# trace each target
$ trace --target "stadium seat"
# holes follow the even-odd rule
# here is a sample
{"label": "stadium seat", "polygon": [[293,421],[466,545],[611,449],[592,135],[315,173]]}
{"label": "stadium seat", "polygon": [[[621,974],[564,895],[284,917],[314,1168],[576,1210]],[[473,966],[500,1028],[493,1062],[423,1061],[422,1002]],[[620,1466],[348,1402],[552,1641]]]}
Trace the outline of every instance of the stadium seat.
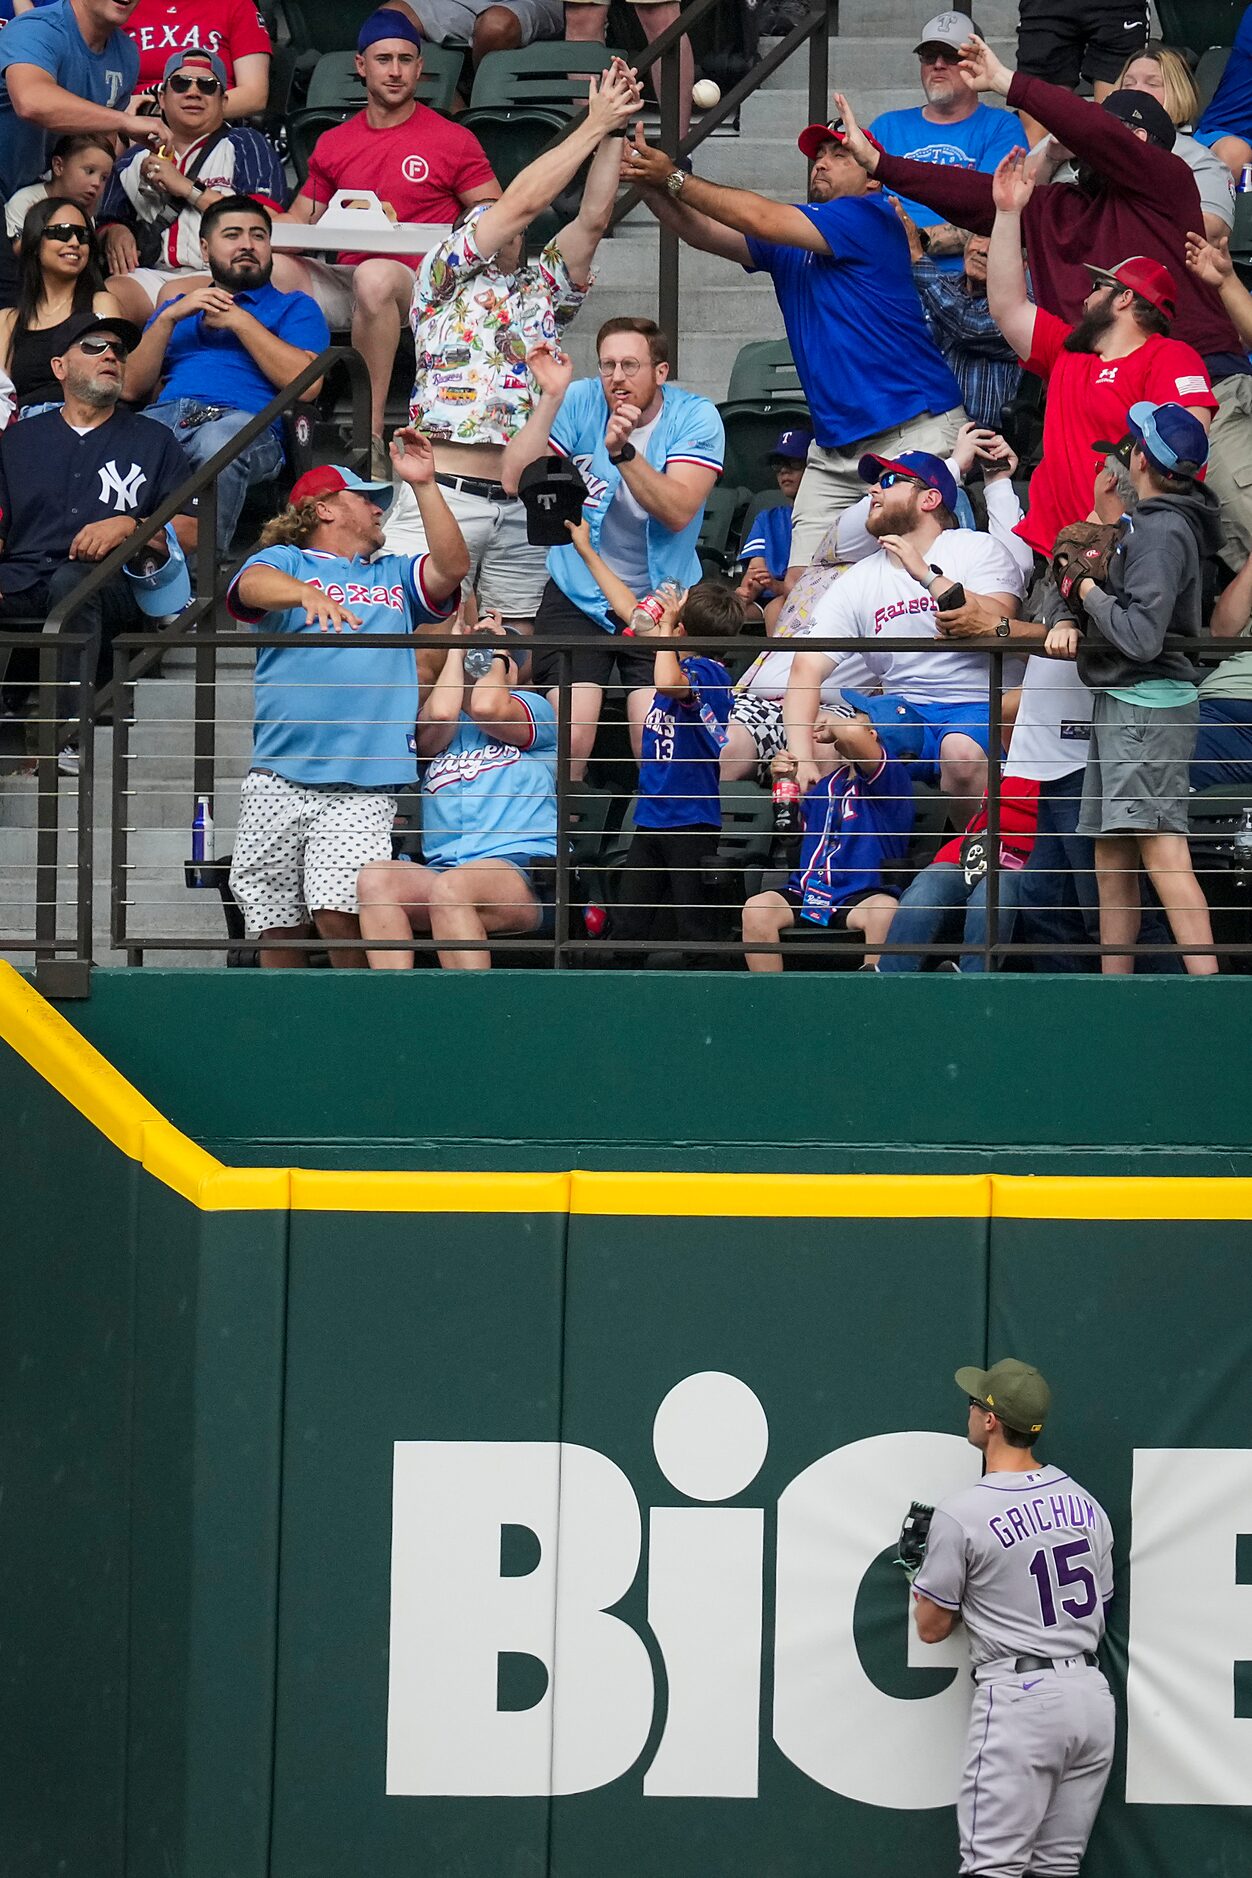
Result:
{"label": "stadium seat", "polygon": [[476,71],[470,103],[472,113],[484,108],[513,110],[534,107],[560,108],[569,116],[586,101],[588,76],[603,72],[619,54],[604,45],[547,41],[516,49],[489,53]]}
{"label": "stadium seat", "polygon": [[727,399],[718,407],[726,430],[725,480],[760,489],[768,481],[768,459],[781,429],[809,424],[808,408],[787,340],[753,341],[741,348],[733,364]]}
{"label": "stadium seat", "polygon": [[1199,98],[1197,119],[1207,107],[1215,92],[1228,62],[1230,49],[1226,47],[1215,47],[1205,50],[1196,67],[1194,78]]}
{"label": "stadium seat", "polygon": [[760,488],[749,500],[742,524],[739,530],[740,549],[734,558],[739,559],[742,551],[742,543],[747,540],[758,518],[764,511],[786,505],[787,499],[777,487]]}
{"label": "stadium seat", "polygon": [[1162,40],[1167,44],[1189,47],[1200,53],[1213,46],[1230,47],[1245,6],[1245,0],[1158,0],[1157,10],[1160,22]]}
{"label": "stadium seat", "polygon": [[726,575],[733,566],[736,557],[732,537],[736,517],[741,512],[748,497],[748,491],[724,480],[714,486],[706,502],[703,520],[696,547],[705,575]]}
{"label": "stadium seat", "polygon": [[342,0],[283,0],[283,10],[292,42],[302,48],[311,48],[320,52],[335,51],[355,51],[358,33],[367,8],[343,5]]}

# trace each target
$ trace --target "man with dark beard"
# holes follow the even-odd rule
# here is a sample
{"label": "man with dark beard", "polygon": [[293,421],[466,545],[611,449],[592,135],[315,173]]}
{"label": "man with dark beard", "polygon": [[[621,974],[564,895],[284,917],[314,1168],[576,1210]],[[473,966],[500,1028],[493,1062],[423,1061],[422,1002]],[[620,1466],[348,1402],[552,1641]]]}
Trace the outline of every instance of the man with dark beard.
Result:
{"label": "man with dark beard", "polygon": [[1072,326],[1029,301],[1022,255],[1021,216],[1036,186],[1023,152],[1001,162],[993,179],[996,218],[988,255],[988,303],[998,326],[1030,372],[1047,381],[1042,460],[1031,481],[1029,510],[1016,531],[1039,554],[1050,556],[1059,528],[1086,518],[1092,505],[1098,441],[1119,441],[1127,433],[1130,407],[1138,402],[1175,403],[1192,409],[1207,428],[1217,404],[1203,359],[1192,347],[1169,336],[1176,304],[1176,284],[1168,269],[1158,261],[1137,254],[1106,268],[1088,263],[1091,285],[1079,323]]}
{"label": "man with dark beard", "polygon": [[792,574],[808,565],[832,522],[865,494],[857,466],[868,453],[892,460],[908,450],[947,455],[965,418],[960,389],[927,327],[911,274],[907,241],[894,209],[845,147],[842,125],[811,124],[800,134],[799,148],[812,164],[808,205],[792,205],[692,176],[644,142],[640,128],[626,150],[625,176],[644,191],[649,207],[688,244],[771,276],[813,422],[814,438],[793,512]]}
{"label": "man with dark beard", "polygon": [[[128,368],[127,394],[141,400],[163,379],[160,398],[145,414],[172,430],[195,467],[208,461],[330,343],[326,320],[312,299],[302,292],[281,293],[272,286],[271,217],[253,198],[232,196],[214,202],[201,218],[201,248],[212,284],[162,300],[147,326]],[[272,479],[283,461],[280,423],[276,422],[223,469],[218,479],[217,544],[222,553],[229,547],[249,485]],[[319,380],[304,393],[306,401],[317,395]]]}

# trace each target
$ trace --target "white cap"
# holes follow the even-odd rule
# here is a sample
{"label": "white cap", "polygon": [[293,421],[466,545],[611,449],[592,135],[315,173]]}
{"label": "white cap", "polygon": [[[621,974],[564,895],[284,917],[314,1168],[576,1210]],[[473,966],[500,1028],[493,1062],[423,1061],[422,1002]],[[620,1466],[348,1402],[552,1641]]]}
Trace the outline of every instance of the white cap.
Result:
{"label": "white cap", "polygon": [[925,44],[942,44],[957,50],[973,36],[982,37],[973,19],[966,12],[941,12],[929,20],[924,27],[918,44],[913,50],[918,54]]}

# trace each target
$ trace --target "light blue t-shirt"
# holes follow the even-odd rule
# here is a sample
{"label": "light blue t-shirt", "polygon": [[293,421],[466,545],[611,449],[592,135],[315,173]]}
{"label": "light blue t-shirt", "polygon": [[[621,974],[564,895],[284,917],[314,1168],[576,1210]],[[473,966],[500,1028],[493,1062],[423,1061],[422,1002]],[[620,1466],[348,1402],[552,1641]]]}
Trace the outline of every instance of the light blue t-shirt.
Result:
{"label": "light blue t-shirt", "polygon": [[60,87],[83,100],[124,111],[139,74],[139,52],[130,36],[119,28],[111,33],[103,51],[93,52],[83,38],[69,0],[57,0],[16,18],[0,35],[0,191],[6,198],[41,177],[47,167],[50,149],[58,135],[16,115],[4,76],[11,65],[34,65],[49,73]]}
{"label": "light blue t-shirt", "polygon": [[554,706],[538,692],[513,692],[531,718],[531,738],[525,748],[495,740],[463,712],[447,748],[427,763],[422,786],[422,836],[424,860],[433,867],[449,867],[501,857],[523,864],[527,859],[555,857],[557,845],[556,760],[557,724]]}
{"label": "light blue t-shirt", "polygon": [[[419,700],[416,654],[412,647],[360,649],[371,634],[404,634],[419,624],[446,619],[456,604],[430,601],[423,585],[427,556],[386,555],[370,562],[279,544],[251,556],[232,582],[227,603],[233,616],[261,631],[291,633],[293,645],[259,648],[256,663],[253,764],[301,784],[338,784],[385,791],[414,784],[417,774],[415,729]],[[303,608],[260,614],[244,605],[237,589],[244,572],[257,565],[272,567],[319,588],[361,618],[360,628],[333,633],[305,623]]]}
{"label": "light blue t-shirt", "polygon": [[[870,130],[888,153],[926,163],[968,168],[990,173],[1008,153],[1026,142],[1016,113],[979,103],[972,114],[959,122],[936,124],[925,119],[923,106],[882,113],[870,124]],[[900,203],[919,228],[939,225],[946,218],[924,205],[902,197]],[[963,255],[935,257],[936,264],[943,272],[959,272],[963,266]]]}
{"label": "light blue t-shirt", "polygon": [[886,194],[877,193],[800,206],[827,242],[829,254],[747,238],[752,267],[771,275],[819,446],[841,451],[928,412],[937,416],[961,404],[961,390],[930,333],[915,285],[904,231]]}

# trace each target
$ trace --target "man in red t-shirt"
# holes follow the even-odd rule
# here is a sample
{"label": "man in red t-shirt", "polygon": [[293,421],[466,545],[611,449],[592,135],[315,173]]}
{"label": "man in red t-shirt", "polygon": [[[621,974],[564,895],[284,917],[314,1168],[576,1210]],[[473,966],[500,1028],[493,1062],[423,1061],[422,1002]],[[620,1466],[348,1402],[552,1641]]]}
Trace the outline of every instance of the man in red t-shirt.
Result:
{"label": "man in red t-shirt", "polygon": [[267,109],[272,43],[266,23],[253,0],[154,0],[139,0],[124,26],[140,52],[140,70],[134,93],[153,91],[161,85],[167,64],[173,52],[197,49],[217,54],[227,69],[226,118],[232,121]]}
{"label": "man in red t-shirt", "polygon": [[1036,551],[1049,557],[1059,528],[1086,518],[1092,506],[1096,458],[1092,446],[1101,439],[1119,439],[1127,432],[1130,407],[1140,401],[1177,403],[1191,408],[1207,429],[1218,404],[1203,359],[1192,347],[1169,337],[1176,301],[1176,285],[1168,269],[1157,260],[1137,255],[1108,268],[1087,264],[1092,284],[1076,327],[1035,306],[1028,297],[1022,250],[1021,216],[1035,186],[1022,151],[999,164],[993,182],[996,217],[988,255],[988,301],[992,316],[1029,371],[1048,381],[1042,460],[1031,481],[1029,510],[1016,531]]}
{"label": "man in red t-shirt", "polygon": [[[452,223],[466,207],[498,199],[501,191],[484,150],[472,133],[414,99],[422,69],[421,36],[405,14],[388,7],[370,15],[359,30],[356,66],[366,88],[367,108],[319,138],[311,155],[308,175],[285,220],[315,224],[339,189],[372,191],[398,222]],[[390,464],[382,439],[386,397],[402,324],[407,319],[420,255],[398,257],[343,253],[337,266],[285,254],[275,261],[274,283],[285,291],[303,290],[316,300],[332,327],[351,326],[351,338],[369,370],[375,462],[370,474],[390,476]]]}

